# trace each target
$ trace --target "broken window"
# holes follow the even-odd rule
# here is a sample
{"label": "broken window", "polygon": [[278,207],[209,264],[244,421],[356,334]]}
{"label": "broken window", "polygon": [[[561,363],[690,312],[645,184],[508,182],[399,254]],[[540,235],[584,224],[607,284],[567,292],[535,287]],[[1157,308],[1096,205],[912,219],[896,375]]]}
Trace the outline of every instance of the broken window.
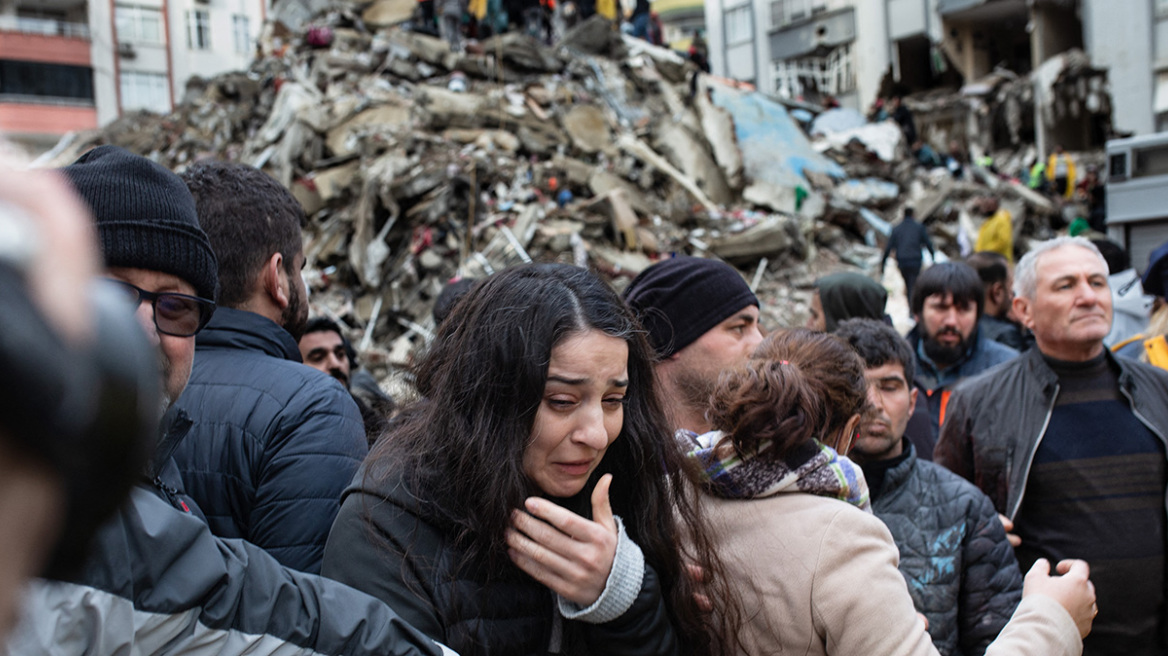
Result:
{"label": "broken window", "polygon": [[126,4],[117,4],[115,8],[115,17],[118,41],[124,43],[143,43],[158,44],[163,43],[162,17],[160,9]]}
{"label": "broken window", "polygon": [[822,56],[805,57],[796,59],[774,61],[773,66],[776,94],[782,97],[793,98],[829,94],[835,96],[847,93],[855,89],[855,68],[851,50],[851,44],[845,44],[831,50]]}
{"label": "broken window", "polygon": [[1168,175],[1168,145],[1160,145],[1132,150],[1132,177],[1135,178]]}
{"label": "broken window", "polygon": [[205,50],[210,49],[210,25],[209,14],[207,10],[195,9],[187,12],[188,44],[190,49],[199,50]]}

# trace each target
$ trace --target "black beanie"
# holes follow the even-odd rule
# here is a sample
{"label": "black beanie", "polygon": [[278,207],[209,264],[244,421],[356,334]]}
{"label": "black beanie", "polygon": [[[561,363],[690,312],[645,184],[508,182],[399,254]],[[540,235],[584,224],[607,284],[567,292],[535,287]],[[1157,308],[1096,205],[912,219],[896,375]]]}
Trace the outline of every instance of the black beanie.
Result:
{"label": "black beanie", "polygon": [[89,151],[72,164],[61,169],[95,217],[106,266],[144,269],[172,274],[191,284],[199,297],[212,300],[216,297],[218,264],[209,241],[198,222],[195,201],[180,177],[158,164],[116,146],[104,145]]}
{"label": "black beanie", "polygon": [[659,357],[665,358],[681,350],[739,310],[750,305],[759,306],[758,299],[737,271],[722,261],[683,256],[679,256],[658,263],[642,271],[625,290],[625,300],[637,315]]}

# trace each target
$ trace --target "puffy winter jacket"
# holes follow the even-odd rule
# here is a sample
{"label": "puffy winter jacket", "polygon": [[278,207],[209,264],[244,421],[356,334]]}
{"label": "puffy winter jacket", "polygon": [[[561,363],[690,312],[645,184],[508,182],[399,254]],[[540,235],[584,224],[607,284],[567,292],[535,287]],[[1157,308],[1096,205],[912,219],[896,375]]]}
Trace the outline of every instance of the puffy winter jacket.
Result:
{"label": "puffy winter jacket", "polygon": [[933,463],[918,461],[911,443],[906,443],[908,458],[887,472],[878,496],[873,497],[872,510],[887,525],[900,552],[899,570],[905,578],[916,609],[928,617],[928,630],[938,651],[944,655],[981,656],[1007,623],[1021,599],[1023,581],[1014,553],[990,500],[971,483]]}
{"label": "puffy winter jacket", "polygon": [[[97,533],[82,572],[67,580],[33,582],[24,599],[21,621],[0,651],[14,656],[28,654],[183,654],[188,656],[245,654],[318,655],[430,655],[453,653],[414,629],[382,602],[337,582],[284,568],[270,555],[245,541],[215,538],[179,490],[162,481],[169,468],[165,458],[158,458],[148,478],[155,483],[136,486],[125,504]],[[179,415],[167,438],[180,439],[190,424]]]}
{"label": "puffy winter jacket", "polygon": [[340,496],[368,450],[360,413],[348,392],[334,378],[301,363],[298,346],[289,333],[265,317],[249,312],[221,307],[196,339],[196,357],[188,386],[176,404],[190,415],[196,426],[174,453],[187,490],[203,509],[212,532],[222,537],[243,538],[268,551],[285,566],[312,573],[319,572],[325,541],[340,504]]}
{"label": "puffy winter jacket", "polygon": [[[347,491],[326,549],[323,574],[366,592],[386,602],[410,624],[462,654],[497,654],[513,656],[554,653],[624,655],[681,654],[654,569],[646,562],[640,589],[630,607],[615,619],[598,624],[563,619],[557,611],[555,598],[550,590],[510,564],[502,571],[491,572],[490,582],[483,585],[487,572],[461,565],[462,554],[451,542],[454,529],[425,511],[424,502],[406,488],[398,471],[378,480],[360,474]],[[581,493],[587,501],[590,488]]]}

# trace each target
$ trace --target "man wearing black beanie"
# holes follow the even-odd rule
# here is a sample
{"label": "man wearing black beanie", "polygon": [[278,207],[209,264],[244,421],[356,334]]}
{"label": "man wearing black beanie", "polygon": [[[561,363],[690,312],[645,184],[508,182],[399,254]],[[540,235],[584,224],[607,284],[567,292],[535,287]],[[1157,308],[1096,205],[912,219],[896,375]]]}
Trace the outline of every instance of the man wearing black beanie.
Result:
{"label": "man wearing black beanie", "polygon": [[[21,607],[22,618],[0,653],[171,654],[385,654],[438,656],[451,653],[401,620],[390,608],[378,600],[332,580],[287,569],[265,551],[245,541],[213,537],[196,505],[184,496],[171,453],[188,433],[192,422],[174,405],[164,417],[154,458],[123,506],[98,530],[82,570],[35,581],[27,589]],[[137,299],[137,318],[164,358],[165,384],[176,397],[182,392],[194,353],[194,336],[206,323],[210,301],[193,295],[213,295],[217,284],[215,259],[195,218],[195,203],[178,177],[157,164],[111,145],[92,150],[62,172],[93,212],[109,278]],[[126,399],[114,398],[102,402],[126,404]]]}
{"label": "man wearing black beanie", "polygon": [[638,316],[659,359],[657,370],[659,376],[661,400],[670,415],[674,428],[703,433],[710,430],[705,414],[710,395],[722,371],[747,359],[762,340],[759,324],[759,301],[737,270],[722,261],[683,256],[678,256],[650,266],[635,278],[624,293],[625,300]]}

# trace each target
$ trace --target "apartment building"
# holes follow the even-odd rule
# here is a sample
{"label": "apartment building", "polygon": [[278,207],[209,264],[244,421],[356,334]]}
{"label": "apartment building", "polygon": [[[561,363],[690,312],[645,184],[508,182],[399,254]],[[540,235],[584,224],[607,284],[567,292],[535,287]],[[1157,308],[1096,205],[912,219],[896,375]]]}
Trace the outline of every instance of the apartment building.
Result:
{"label": "apartment building", "polygon": [[187,81],[196,76],[210,77],[226,71],[246,68],[254,55],[256,41],[266,15],[266,0],[0,0],[0,131],[34,151],[44,151],[66,133],[105,125],[129,111],[169,112],[182,97]]}
{"label": "apartment building", "polygon": [[93,128],[98,125],[88,16],[85,0],[40,0],[36,2],[0,0],[0,129],[33,148],[42,149],[67,131]]}

